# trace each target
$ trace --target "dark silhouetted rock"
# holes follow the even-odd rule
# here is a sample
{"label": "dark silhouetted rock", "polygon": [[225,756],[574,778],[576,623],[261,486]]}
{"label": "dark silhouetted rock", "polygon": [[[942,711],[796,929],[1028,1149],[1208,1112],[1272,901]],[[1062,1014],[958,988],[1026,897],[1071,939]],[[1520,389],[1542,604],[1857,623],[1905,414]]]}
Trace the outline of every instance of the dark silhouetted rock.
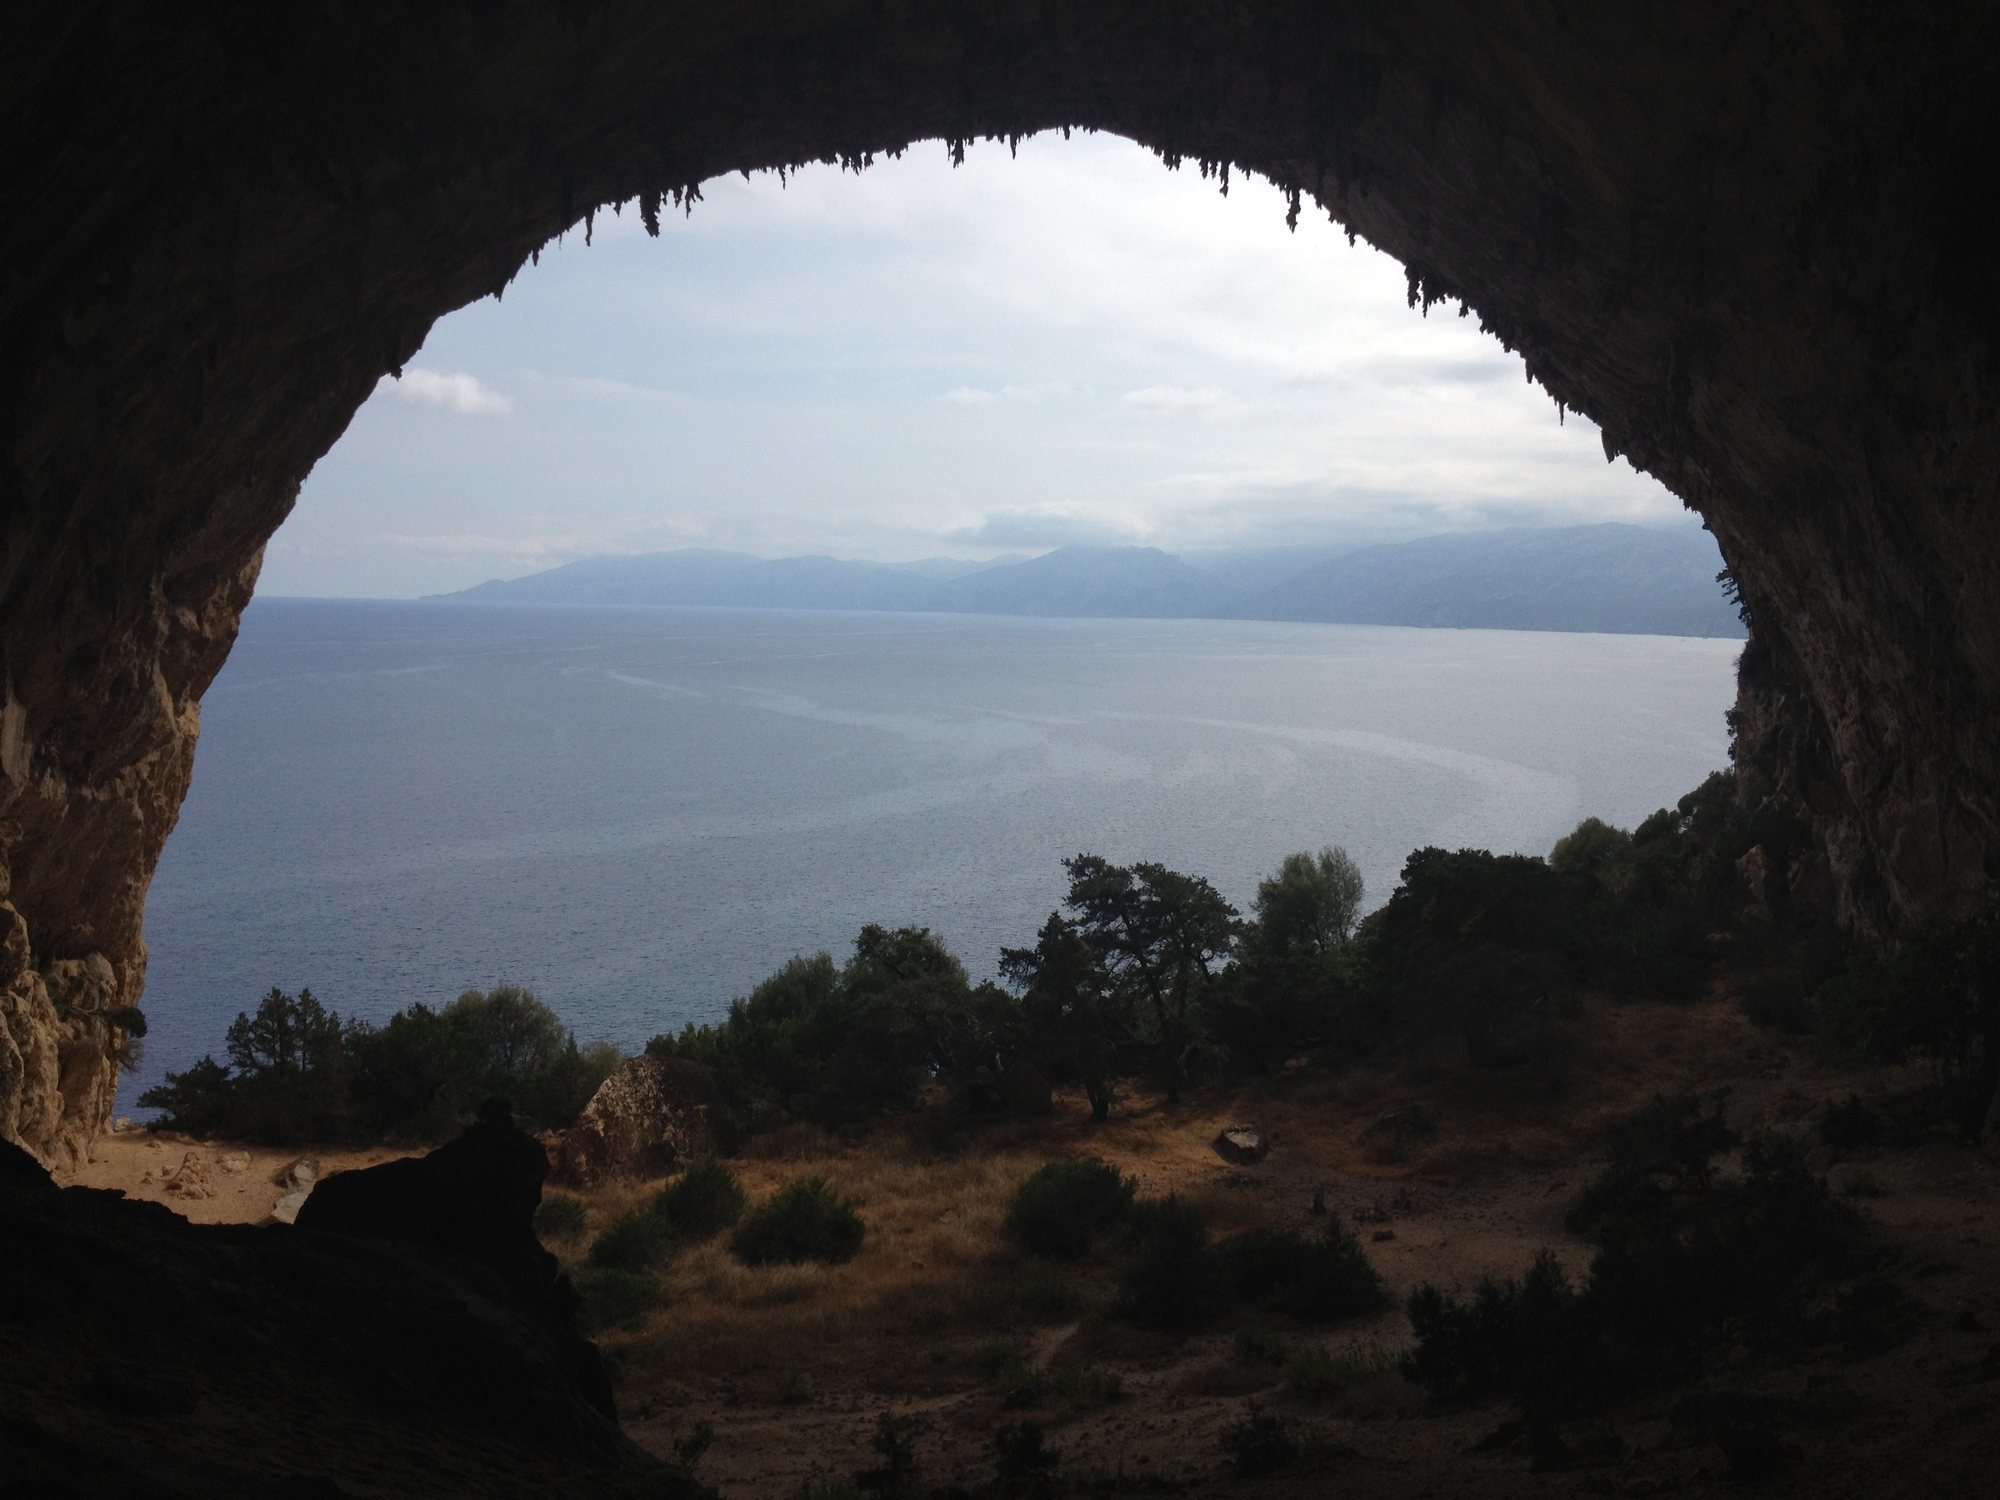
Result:
{"label": "dark silhouetted rock", "polygon": [[488,1104],[477,1121],[458,1138],[422,1157],[397,1160],[364,1169],[335,1173],[319,1181],[296,1215],[298,1228],[414,1244],[473,1260],[492,1268],[532,1305],[561,1305],[556,1290],[560,1266],[534,1233],[533,1222],[549,1167],[542,1145],[515,1127],[505,1104]]}
{"label": "dark silhouetted rock", "polygon": [[26,1152],[0,1142],[0,1492],[8,1500],[226,1500],[316,1494],[422,1500],[466,1494],[493,1500],[692,1500],[699,1487],[629,1443],[579,1364],[589,1345],[485,1264],[409,1239],[278,1226],[192,1225],[162,1206],[95,1189],[57,1189]]}

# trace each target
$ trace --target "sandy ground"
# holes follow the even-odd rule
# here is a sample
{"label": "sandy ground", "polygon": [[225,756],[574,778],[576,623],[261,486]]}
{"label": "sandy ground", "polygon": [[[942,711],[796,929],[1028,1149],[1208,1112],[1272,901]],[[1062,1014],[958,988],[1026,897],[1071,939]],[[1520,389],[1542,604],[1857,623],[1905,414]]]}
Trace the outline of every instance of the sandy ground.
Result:
{"label": "sandy ground", "polygon": [[307,1151],[199,1141],[174,1133],[155,1134],[131,1126],[105,1134],[96,1144],[89,1163],[73,1173],[58,1174],[62,1184],[120,1191],[130,1198],[161,1203],[194,1223],[265,1223],[283,1190],[273,1179],[304,1155],[316,1159],[321,1177],[342,1170],[369,1166],[413,1154],[407,1148]]}

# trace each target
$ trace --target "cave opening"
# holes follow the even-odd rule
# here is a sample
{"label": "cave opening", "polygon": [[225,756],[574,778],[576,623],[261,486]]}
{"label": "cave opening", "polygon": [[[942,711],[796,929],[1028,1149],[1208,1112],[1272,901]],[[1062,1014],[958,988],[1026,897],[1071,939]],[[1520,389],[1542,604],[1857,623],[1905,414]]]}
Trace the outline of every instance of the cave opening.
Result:
{"label": "cave opening", "polygon": [[[271,535],[380,378],[413,360],[436,319],[504,286],[544,243],[615,201],[663,214],[719,173],[876,157],[920,140],[1001,141],[1064,125],[1116,133],[1198,168],[1259,172],[1400,260],[1419,303],[1460,298],[1522,356],[1541,385],[1706,519],[1743,591],[1753,625],[1735,710],[1740,794],[1797,830],[1843,928],[1877,947],[1989,910],[2000,864],[1999,307],[1989,273],[2000,157],[2000,11],[1964,1],[1912,9],[1823,0],[1584,7],[1559,0],[1239,0],[819,0],[798,6],[513,0],[413,7],[159,6],[99,0],[23,13],[0,68],[0,1136],[59,1166],[85,1156],[110,1107],[106,1024],[143,991],[141,918],[154,869],[187,789],[204,694],[228,654]],[[51,1493],[267,1493],[275,1472],[416,1495],[475,1474],[495,1493],[659,1494],[667,1479],[611,1428],[605,1391],[512,1305],[409,1247],[380,1242],[319,1256],[312,1236],[196,1232],[91,1193],[58,1192],[22,1153],[0,1149],[9,1262],[0,1333],[30,1350],[5,1365],[9,1477]],[[1879,1212],[1922,1234],[1918,1341],[1850,1380],[1865,1343],[1777,1397],[1679,1402],[1614,1461],[1671,1490],[1720,1471],[1811,1494],[1964,1489],[1984,1429],[1935,1420],[1936,1396],[1976,1379],[1994,1236],[1963,1224],[1980,1206],[1926,1171],[1896,1182]],[[1595,1481],[1520,1473],[1530,1458],[1475,1411],[1455,1430],[1391,1423],[1447,1488]],[[1867,1334],[1880,1283],[1838,1308],[1844,1332]],[[1815,1422],[1781,1437],[1764,1418],[1811,1408]],[[1846,1420],[1881,1395],[1884,1423]],[[177,1315],[199,1293],[199,1336]],[[1530,1429],[1534,1462],[1562,1457]]]}
{"label": "cave opening", "polygon": [[227,8],[188,22],[113,5],[27,29],[6,64],[6,103],[24,149],[10,180],[4,325],[8,500],[1,570],[7,1019],[2,1129],[59,1158],[82,1149],[108,1107],[102,1026],[61,1016],[101,1017],[132,1003],[144,984],[144,894],[188,781],[202,693],[225,658],[271,531],[380,377],[410,360],[439,315],[501,288],[551,235],[586,227],[595,205],[639,199],[642,217],[667,211],[717,174],[819,160],[857,165],[923,138],[1009,140],[1063,125],[1113,132],[1205,171],[1256,171],[1402,261],[1417,302],[1464,299],[1553,396],[1705,517],[1752,609],[1755,649],[1736,712],[1751,798],[1797,810],[1824,849],[1842,921],[1873,938],[1983,907],[1995,857],[1997,600],[1991,300],[1973,296],[1983,222],[1962,191],[1994,158],[1991,14],[1961,6],[1909,21],[1829,3],[1589,11],[1525,0],[1465,18],[1420,7],[1081,3],[888,7],[854,0],[725,21],[709,8],[660,15],[634,1],[571,14],[521,4],[370,19],[302,16],[272,28]]}
{"label": "cave opening", "polygon": [[[211,689],[192,793],[149,896],[148,1051],[120,1106],[218,1046],[227,1021],[275,984],[376,1024],[406,1004],[519,982],[551,1001],[582,1036],[636,1050],[652,1033],[711,1018],[794,952],[842,951],[864,922],[932,924],[983,978],[1002,944],[1022,942],[1058,892],[1058,860],[1087,846],[1215,877],[1240,908],[1293,842],[1351,845],[1378,905],[1420,843],[1542,853],[1585,814],[1633,825],[1725,764],[1732,642],[1548,644],[1420,651],[1397,668],[1384,641],[1315,648],[1308,632],[1231,627],[1024,637],[1008,612],[1063,613],[1048,601],[972,603],[1001,636],[946,640],[933,599],[848,599],[919,611],[909,688],[774,675],[778,623],[751,616],[740,648],[707,621],[699,654],[737,657],[736,683],[617,626],[606,639],[545,613],[546,640],[520,616],[482,634],[449,606],[340,614],[329,604],[253,605],[232,666]],[[1052,134],[953,158],[935,141],[858,179],[831,168],[707,183],[701,204],[648,238],[635,203],[549,245],[506,291],[445,319],[321,461],[265,553],[259,599],[435,595],[596,555],[707,547],[935,564],[955,548],[1006,564],[1068,543],[1157,560],[1190,595],[1076,596],[1096,616],[1226,616],[1311,564],[1432,532],[1621,520],[1691,532],[1669,559],[1696,623],[1650,628],[1698,636],[1736,623],[1709,577],[1720,563],[1664,489],[1603,457],[1594,427],[1560,412],[1474,320],[1409,309],[1403,268],[1319,218],[1287,228],[1285,196],[1261,181],[1171,173],[1129,142]],[[909,781],[833,777],[789,848],[751,836],[770,813],[746,797],[728,829],[700,792],[730,777],[674,719],[725,713],[730,713],[713,728],[767,746],[766,774],[798,783],[826,754],[791,729],[846,716]],[[1129,654],[1157,699],[1109,676],[1038,703],[1007,680],[991,688],[1041,738],[997,747],[950,717],[980,715],[979,653],[1033,662]],[[1219,664],[1226,628],[1269,680],[1263,695],[1232,691],[1224,671],[1176,680],[1158,660],[1177,650]],[[1018,808],[1001,819],[955,767],[896,748],[911,737],[956,738]],[[1167,754],[1049,728],[1093,711],[1195,739]],[[1611,594],[1643,595],[1647,562],[1619,554],[1553,564],[1616,569]],[[893,848],[915,881],[866,861],[827,888],[845,844]],[[649,729],[578,689],[585,677],[600,691],[655,695]],[[813,655],[859,663],[863,638],[833,618]],[[567,603],[638,603],[646,585],[603,578]],[[1072,756],[1118,762],[1079,808]],[[924,801],[929,836],[861,810]],[[1649,631],[1649,622],[1570,614],[1540,623]],[[1590,682],[1594,730],[1550,683]],[[1428,693],[1458,704],[1463,723],[1420,705]]]}

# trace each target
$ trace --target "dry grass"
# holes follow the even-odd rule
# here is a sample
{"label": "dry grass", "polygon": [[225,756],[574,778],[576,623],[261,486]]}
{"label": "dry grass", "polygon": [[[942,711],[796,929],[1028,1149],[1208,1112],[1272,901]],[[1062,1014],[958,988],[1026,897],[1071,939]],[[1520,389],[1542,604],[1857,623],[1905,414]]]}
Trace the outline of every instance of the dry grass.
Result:
{"label": "dry grass", "polygon": [[[880,1411],[913,1415],[972,1464],[1012,1398],[1057,1424],[1080,1462],[1121,1463],[1145,1430],[1209,1463],[1215,1429],[1254,1394],[1313,1420],[1401,1421],[1420,1403],[1395,1366],[1408,1331],[1395,1306],[1420,1279],[1455,1283],[1519,1269],[1545,1243],[1569,1257],[1585,1249],[1564,1239],[1560,1172],[1597,1149],[1605,1124],[1664,1093],[1714,1085],[1746,1067],[1756,1040],[1726,1000],[1673,1007],[1588,1001],[1572,1024],[1564,1089],[1524,1088],[1515,1077],[1461,1070],[1295,1068],[1236,1088],[1201,1090],[1177,1108],[1135,1089],[1105,1125],[1092,1124],[1082,1098],[1059,1097],[1052,1117],[1002,1124],[955,1143],[943,1115],[884,1126],[858,1142],[799,1125],[759,1137],[731,1164],[753,1206],[803,1177],[820,1176],[857,1205],[868,1232],[859,1253],[845,1265],[747,1268],[728,1255],[725,1236],[681,1252],[661,1276],[662,1305],[623,1348],[626,1409],[675,1415],[637,1420],[633,1431],[649,1445],[700,1419],[726,1434],[712,1462],[750,1492],[782,1494],[827,1460],[827,1443],[860,1444]],[[1097,1156],[1138,1180],[1144,1196],[1178,1193],[1199,1210],[1217,1238],[1255,1227],[1312,1225],[1315,1198],[1351,1221],[1390,1290],[1390,1310],[1329,1340],[1288,1330],[1280,1363],[1251,1366],[1232,1356],[1233,1328],[1176,1341],[1101,1317],[1115,1290],[1113,1255],[1069,1267],[1022,1256],[1003,1233],[1016,1187],[1046,1160]],[[1398,1162],[1373,1159],[1367,1129],[1390,1103],[1419,1105],[1439,1128]],[[1210,1146],[1221,1129],[1249,1121],[1271,1134],[1273,1154],[1254,1169],[1225,1165]],[[658,1191],[650,1182],[588,1194],[593,1231]],[[1188,1401],[1207,1403],[1192,1426],[1180,1412]]]}

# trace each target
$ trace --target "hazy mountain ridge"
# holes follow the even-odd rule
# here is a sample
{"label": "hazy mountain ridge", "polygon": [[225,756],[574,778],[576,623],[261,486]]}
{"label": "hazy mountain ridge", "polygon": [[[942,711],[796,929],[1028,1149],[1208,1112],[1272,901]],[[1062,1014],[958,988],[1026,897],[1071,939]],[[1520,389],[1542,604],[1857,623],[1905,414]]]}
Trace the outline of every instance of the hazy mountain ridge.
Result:
{"label": "hazy mountain ridge", "polygon": [[1199,554],[1199,566],[1157,548],[1070,546],[1024,560],[983,563],[936,557],[917,564],[876,564],[819,556],[772,559],[706,549],[591,558],[533,575],[427,598],[463,602],[884,610],[1065,617],[1204,618],[1706,636],[1742,636],[1740,621],[1714,578],[1722,562],[1709,533],[1604,523],[1590,526],[1457,533],[1358,548],[1244,549]]}

